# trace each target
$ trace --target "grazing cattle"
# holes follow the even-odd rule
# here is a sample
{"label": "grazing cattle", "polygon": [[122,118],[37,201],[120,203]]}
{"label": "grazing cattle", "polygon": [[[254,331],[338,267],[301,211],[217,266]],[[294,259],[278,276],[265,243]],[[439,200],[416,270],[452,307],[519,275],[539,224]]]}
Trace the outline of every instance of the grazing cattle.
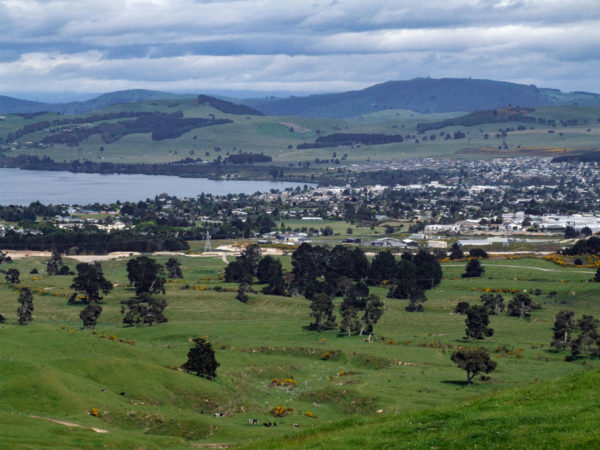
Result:
{"label": "grazing cattle", "polygon": [[127,395],[127,393],[125,392],[120,392],[120,396],[126,397]]}
{"label": "grazing cattle", "polygon": [[262,425],[266,427],[271,427],[272,425],[272,423],[270,422],[266,423],[268,422],[263,422],[263,424]]}
{"label": "grazing cattle", "polygon": [[220,418],[224,417],[224,414],[220,412],[216,412],[215,414],[214,412],[214,417],[216,418]]}
{"label": "grazing cattle", "polygon": [[254,425],[259,423],[259,420],[258,419],[254,419],[250,418],[252,419],[248,419],[249,424]]}
{"label": "grazing cattle", "polygon": [[294,423],[293,426],[293,427],[297,427],[295,428],[299,427],[299,424],[298,423]]}

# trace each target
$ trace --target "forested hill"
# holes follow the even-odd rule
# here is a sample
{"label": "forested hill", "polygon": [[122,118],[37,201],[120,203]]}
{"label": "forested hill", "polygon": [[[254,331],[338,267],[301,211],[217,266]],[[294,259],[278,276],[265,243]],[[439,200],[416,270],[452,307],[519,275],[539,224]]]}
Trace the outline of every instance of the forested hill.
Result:
{"label": "forested hill", "polygon": [[64,103],[47,103],[33,102],[5,96],[0,96],[0,114],[23,113],[34,113],[44,111],[55,112],[63,114],[84,114],[93,111],[115,104],[131,103],[136,102],[152,100],[162,100],[182,98],[193,98],[193,95],[182,95],[157,91],[136,89],[132,90],[117,91],[103,94],[89,100]]}
{"label": "forested hill", "polygon": [[600,105],[600,95],[584,92],[564,93],[558,90],[539,88],[535,86],[488,80],[448,78],[439,79],[418,78],[404,81],[392,81],[372,86],[362,90],[331,94],[313,95],[305,97],[273,98],[239,100],[240,102],[256,109],[267,115],[283,116],[346,118],[391,109],[407,109],[423,113],[433,113],[463,111],[468,112],[501,108],[509,105],[527,107],[533,107],[568,104],[591,105]]}

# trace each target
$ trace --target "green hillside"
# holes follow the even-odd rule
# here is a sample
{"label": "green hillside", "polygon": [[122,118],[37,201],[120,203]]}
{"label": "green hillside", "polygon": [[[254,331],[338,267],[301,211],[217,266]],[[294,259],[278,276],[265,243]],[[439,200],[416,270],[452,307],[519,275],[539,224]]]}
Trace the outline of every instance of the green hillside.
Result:
{"label": "green hillside", "polygon": [[401,448],[422,449],[441,448],[597,448],[600,444],[600,431],[596,428],[600,417],[600,372],[595,370],[549,381],[531,383],[521,388],[493,394],[449,407],[431,409],[427,411],[405,414],[387,415],[377,418],[354,418],[329,424],[295,436],[290,435],[280,439],[260,442],[243,448],[308,448],[337,449],[360,448]]}
{"label": "green hillside", "polygon": [[[210,101],[203,99],[152,100],[112,105],[89,114],[65,115],[55,113],[7,115],[0,122],[0,157],[5,165],[26,167],[30,156],[67,165],[74,161],[95,163],[130,164],[163,164],[187,159],[212,163],[225,160],[229,155],[242,153],[269,156],[273,161],[253,165],[267,167],[274,165],[286,170],[321,170],[353,163],[422,157],[486,157],[532,155],[554,155],[558,152],[591,150],[597,148],[600,131],[600,107],[571,105],[522,109],[510,108],[482,111],[465,115],[451,113],[427,115],[403,110],[388,110],[344,120],[265,116],[258,115],[250,108],[215,99]],[[203,174],[215,169],[207,167],[197,169]],[[234,174],[239,166],[233,165],[228,171]]]}
{"label": "green hillside", "polygon": [[[226,264],[220,258],[182,257],[184,279],[167,282],[167,324],[132,328],[121,324],[120,302],[134,295],[127,283],[124,260],[103,261],[104,274],[116,287],[104,298],[102,314],[95,329],[81,329],[80,304],[69,305],[71,276],[44,276],[47,258],[18,259],[10,266],[21,271],[21,285],[0,284],[0,311],[8,320],[0,326],[0,430],[3,446],[10,448],[46,447],[185,448],[211,443],[235,445],[300,433],[310,445],[322,438],[356,447],[366,436],[382,442],[397,438],[397,429],[425,442],[458,442],[467,435],[475,443],[486,442],[487,432],[475,432],[477,423],[503,433],[497,436],[518,446],[525,440],[516,431],[548,430],[544,418],[563,436],[581,443],[597,408],[597,372],[557,382],[556,377],[580,374],[599,365],[596,359],[564,362],[566,354],[549,351],[554,316],[563,308],[600,317],[597,283],[589,283],[590,269],[557,266],[547,261],[531,259],[485,261],[486,277],[468,280],[460,278],[465,262],[443,264],[444,280],[428,294],[424,313],[405,312],[406,301],[387,299],[385,287],[370,288],[385,301],[385,313],[376,327],[373,344],[358,336],[346,337],[333,330],[318,333],[304,328],[309,322],[309,302],[302,297],[281,297],[250,293],[248,304],[239,303],[232,285],[218,279]],[[543,292],[534,299],[543,305],[528,321],[504,315],[490,317],[494,336],[476,344],[485,346],[499,366],[488,380],[465,386],[465,374],[449,360],[454,347],[464,344],[464,316],[451,313],[459,300],[477,303],[482,290],[501,288]],[[194,337],[208,336],[220,365],[214,383],[179,370]],[[33,322],[25,326],[16,325],[17,290],[28,285],[34,292]],[[294,408],[294,413],[275,419],[270,411],[277,406]],[[575,383],[572,405],[566,388],[546,398],[556,387]],[[296,385],[288,387],[273,386],[272,379],[294,378]],[[247,423],[253,417],[261,422],[278,422],[277,428]],[[540,398],[539,416],[526,420]],[[282,262],[289,271],[290,257],[280,256]],[[353,430],[353,434],[335,433],[340,427]],[[576,419],[557,424],[567,414]],[[439,436],[428,432],[430,427],[440,430]],[[65,257],[71,269],[77,263]],[[510,390],[525,384],[523,392]],[[156,258],[164,264],[166,255]],[[35,267],[41,274],[29,274]],[[226,417],[213,417],[218,411]],[[98,416],[89,414],[96,407]],[[339,316],[339,297],[335,313]]]}

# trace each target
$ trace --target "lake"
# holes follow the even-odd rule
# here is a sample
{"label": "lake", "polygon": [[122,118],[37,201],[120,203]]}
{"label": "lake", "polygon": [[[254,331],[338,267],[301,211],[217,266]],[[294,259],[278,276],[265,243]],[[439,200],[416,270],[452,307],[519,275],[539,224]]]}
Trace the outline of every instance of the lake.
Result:
{"label": "lake", "polygon": [[36,171],[7,168],[0,168],[0,205],[27,205],[35,201],[47,204],[74,204],[111,203],[117,201],[140,201],[164,193],[179,197],[189,197],[196,196],[203,192],[206,194],[221,195],[241,193],[252,194],[258,191],[267,192],[273,189],[283,190],[290,187],[304,186],[304,183],[270,181],[228,180],[211,180],[203,178],[182,178],[171,176],[161,176],[126,174],[100,174],[74,173],[63,171]]}

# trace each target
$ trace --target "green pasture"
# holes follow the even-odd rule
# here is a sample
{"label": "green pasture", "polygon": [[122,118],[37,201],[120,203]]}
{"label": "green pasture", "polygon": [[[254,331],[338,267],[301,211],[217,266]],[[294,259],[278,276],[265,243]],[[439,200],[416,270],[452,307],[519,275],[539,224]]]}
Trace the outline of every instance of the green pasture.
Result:
{"label": "green pasture", "polygon": [[[317,333],[303,328],[310,322],[308,301],[301,297],[288,298],[251,293],[247,305],[235,299],[234,285],[218,279],[226,264],[220,258],[188,257],[180,257],[185,278],[167,283],[167,324],[147,327],[126,327],[121,323],[120,302],[134,294],[128,286],[124,260],[103,261],[105,276],[115,284],[113,291],[104,297],[103,312],[94,331],[81,329],[80,305],[67,305],[71,276],[44,276],[46,258],[24,258],[11,264],[21,272],[21,286],[0,283],[0,312],[8,319],[0,328],[0,431],[4,447],[35,447],[181,448],[206,443],[239,444],[297,433],[311,445],[311,437],[334,432],[328,425],[353,428],[358,443],[363,420],[380,414],[384,418],[369,423],[365,436],[378,433],[378,426],[388,434],[399,432],[391,417],[436,417],[440,410],[428,411],[431,407],[458,408],[482,394],[495,403],[497,392],[585,371],[598,365],[597,360],[563,361],[564,354],[549,351],[555,313],[563,308],[600,317],[599,284],[587,281],[593,277],[592,269],[564,268],[543,260],[529,259],[482,261],[486,271],[481,279],[462,279],[465,261],[445,263],[443,283],[428,293],[424,313],[406,313],[406,301],[386,299],[386,289],[378,286],[370,290],[384,299],[386,310],[375,330],[372,344],[360,336],[344,337],[333,330]],[[490,316],[494,336],[481,343],[499,364],[488,380],[466,387],[463,382],[465,375],[449,360],[454,346],[471,344],[464,341],[464,316],[452,314],[457,301],[478,302],[483,289],[543,290],[534,300],[543,305],[526,320],[503,316]],[[213,345],[220,365],[214,383],[181,371],[192,338],[205,335]],[[28,285],[34,292],[34,321],[26,326],[16,325],[17,289]],[[272,378],[293,378],[298,384],[289,390],[270,386]],[[276,406],[294,407],[295,413],[276,419],[269,412]],[[249,418],[279,423],[275,428],[247,424]],[[73,428],[44,419],[60,420],[81,425]],[[280,257],[285,268],[290,269],[290,257]],[[76,261],[64,257],[64,261],[74,270]],[[93,407],[99,410],[97,418],[88,413]],[[224,412],[225,418],[214,418],[213,412]],[[109,432],[97,433],[88,428],[98,427]],[[35,266],[41,274],[29,274]],[[155,258],[164,264],[166,255]],[[213,290],[220,285],[224,292]]]}

